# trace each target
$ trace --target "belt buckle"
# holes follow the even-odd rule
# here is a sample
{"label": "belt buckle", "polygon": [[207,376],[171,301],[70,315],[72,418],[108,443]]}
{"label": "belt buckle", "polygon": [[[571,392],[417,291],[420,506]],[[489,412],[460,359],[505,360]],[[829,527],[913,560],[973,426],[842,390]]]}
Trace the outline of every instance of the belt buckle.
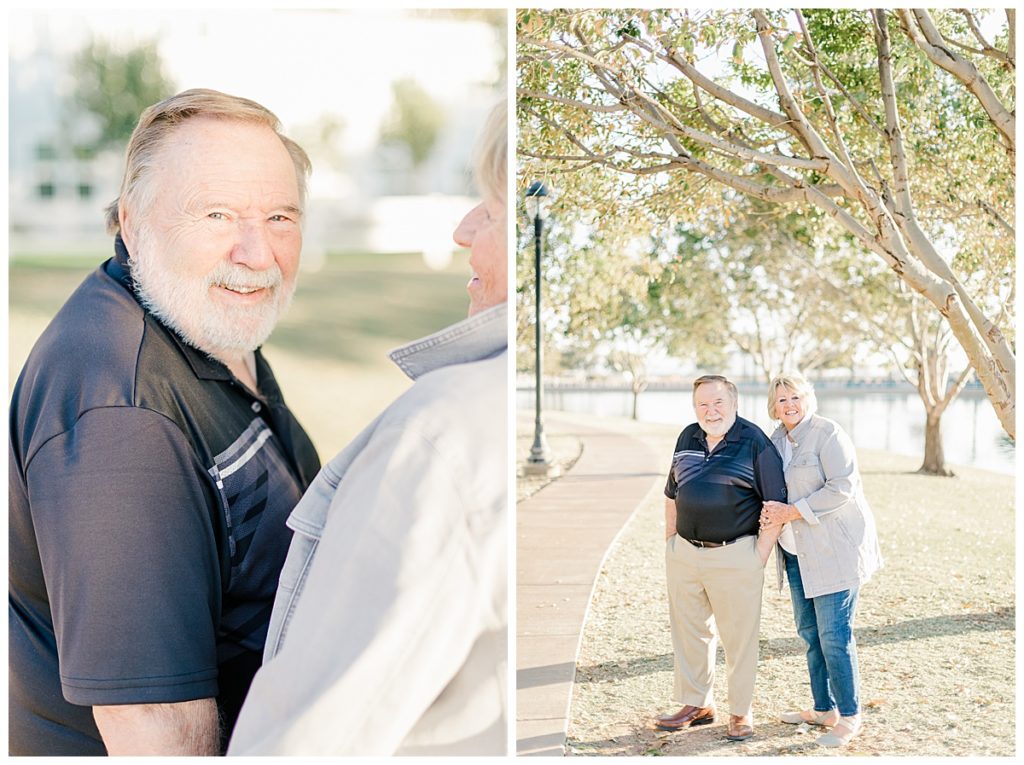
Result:
{"label": "belt buckle", "polygon": [[725,546],[722,544],[713,542],[709,542],[702,540],[690,540],[686,540],[690,542],[695,546],[697,546],[702,549],[713,549],[718,546]]}

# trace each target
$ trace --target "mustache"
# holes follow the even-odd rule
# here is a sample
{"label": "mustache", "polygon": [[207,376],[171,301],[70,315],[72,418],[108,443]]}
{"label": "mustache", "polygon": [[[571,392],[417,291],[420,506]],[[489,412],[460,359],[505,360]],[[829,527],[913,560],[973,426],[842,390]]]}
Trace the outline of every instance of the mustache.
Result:
{"label": "mustache", "polygon": [[221,261],[216,266],[205,278],[207,286],[220,286],[232,289],[275,289],[283,283],[283,276],[279,268],[275,263],[271,268],[261,271],[255,271],[242,265]]}

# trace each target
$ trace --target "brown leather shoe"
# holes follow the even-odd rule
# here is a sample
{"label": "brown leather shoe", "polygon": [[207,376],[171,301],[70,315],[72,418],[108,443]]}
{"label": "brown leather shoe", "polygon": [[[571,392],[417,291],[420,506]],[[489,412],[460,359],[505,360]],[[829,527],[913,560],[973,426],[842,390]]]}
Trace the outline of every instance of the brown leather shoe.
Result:
{"label": "brown leather shoe", "polygon": [[751,719],[746,715],[730,715],[726,738],[732,741],[742,741],[751,738],[754,734],[754,732]]}
{"label": "brown leather shoe", "polygon": [[657,718],[656,725],[658,729],[669,731],[677,731],[685,728],[709,724],[715,722],[715,707],[698,707],[690,705],[686,705],[673,715],[664,716]]}

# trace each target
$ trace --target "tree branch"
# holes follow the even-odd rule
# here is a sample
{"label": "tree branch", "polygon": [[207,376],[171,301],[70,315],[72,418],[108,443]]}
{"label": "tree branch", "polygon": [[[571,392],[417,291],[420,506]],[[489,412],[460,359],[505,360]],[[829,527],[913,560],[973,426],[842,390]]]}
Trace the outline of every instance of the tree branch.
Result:
{"label": "tree branch", "polygon": [[1015,117],[999,100],[985,78],[974,64],[947,47],[926,10],[896,10],[902,26],[907,35],[925,54],[932,62],[955,77],[973,94],[989,117],[1010,152],[1015,152]]}
{"label": "tree branch", "polygon": [[1007,54],[991,45],[984,37],[973,13],[966,9],[956,9],[965,19],[972,34],[981,46],[980,50],[969,47],[947,37],[946,40],[960,48],[979,55],[984,55],[999,61],[1009,70],[1014,69],[1014,64]]}
{"label": "tree branch", "polygon": [[1000,227],[1011,237],[1015,239],[1015,227],[1006,221],[1006,219],[990,204],[986,200],[978,199],[976,202],[977,206],[993,218]]}
{"label": "tree branch", "polygon": [[1012,6],[1005,9],[1008,25],[1008,36],[1007,55],[1009,63],[1015,68],[1015,10]]}
{"label": "tree branch", "polygon": [[517,96],[547,100],[571,106],[592,112],[603,113],[610,113],[626,111],[626,107],[620,104],[609,105],[589,103],[567,98],[553,94],[521,88],[517,88]]}
{"label": "tree branch", "polygon": [[732,91],[719,85],[699,72],[693,65],[683,59],[674,50],[658,51],[644,41],[633,38],[640,47],[677,69],[695,85],[699,87],[714,98],[759,120],[771,128],[784,130],[803,142],[801,134],[786,116],[772,111],[744,98]]}
{"label": "tree branch", "polygon": [[885,137],[888,145],[893,175],[894,191],[893,200],[897,214],[897,220],[914,217],[914,208],[911,196],[908,170],[891,66],[891,52],[885,10],[877,9],[872,11],[878,60],[880,87],[886,121]]}
{"label": "tree branch", "polygon": [[785,114],[798,133],[801,140],[806,146],[811,156],[826,156],[830,154],[823,142],[807,121],[806,117],[797,105],[786,82],[774,49],[769,21],[763,11],[753,10],[753,14],[762,48],[779,100]]}

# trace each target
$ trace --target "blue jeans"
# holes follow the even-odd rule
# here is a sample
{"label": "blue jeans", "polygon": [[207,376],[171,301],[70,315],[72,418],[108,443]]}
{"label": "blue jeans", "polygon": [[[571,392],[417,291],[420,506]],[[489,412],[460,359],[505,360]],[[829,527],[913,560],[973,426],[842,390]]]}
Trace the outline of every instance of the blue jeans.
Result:
{"label": "blue jeans", "polygon": [[855,640],[852,627],[858,595],[857,588],[810,598],[805,597],[796,556],[782,550],[792,600],[797,632],[807,645],[806,655],[815,712],[826,712],[838,707],[839,715],[852,716],[859,713],[859,681]]}

